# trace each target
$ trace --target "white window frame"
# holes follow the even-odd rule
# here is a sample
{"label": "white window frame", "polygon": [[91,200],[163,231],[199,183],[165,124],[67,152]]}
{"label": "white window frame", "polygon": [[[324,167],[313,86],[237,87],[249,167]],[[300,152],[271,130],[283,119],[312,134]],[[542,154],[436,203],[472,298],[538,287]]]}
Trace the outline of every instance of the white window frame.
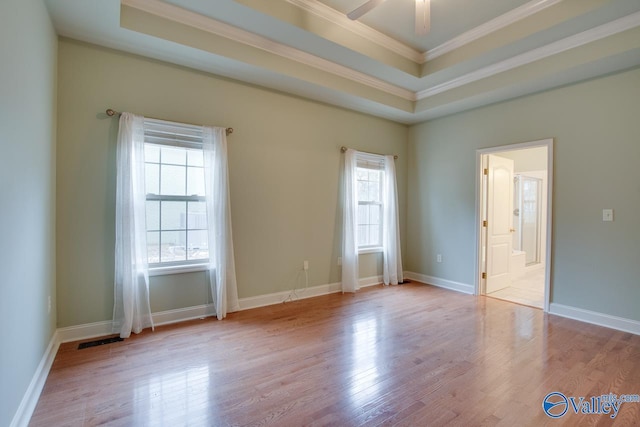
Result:
{"label": "white window frame", "polygon": [[[358,153],[356,157],[357,162],[356,169],[356,179],[358,182],[357,175],[358,169],[365,169],[379,171],[380,173],[379,188],[379,202],[371,201],[360,201],[357,193],[355,198],[358,198],[358,207],[365,205],[365,206],[376,205],[380,206],[379,229],[380,243],[375,245],[360,245],[358,241],[358,254],[376,253],[383,252],[383,222],[384,208],[383,193],[384,169],[384,157],[377,155],[365,153]],[[359,230],[360,226],[359,215],[357,225]]]}
{"label": "white window frame", "polygon": [[[202,138],[202,128],[197,126],[145,118],[144,123],[145,145],[176,147],[177,148],[203,150]],[[149,276],[155,276],[208,270],[209,258],[205,259],[198,259],[162,262],[148,264],[149,270]],[[174,195],[163,195],[151,193],[146,193],[146,201],[156,201],[205,202],[205,196],[193,195],[178,196]],[[188,239],[188,221],[185,230]],[[159,233],[164,232],[160,226]],[[147,225],[147,233],[151,232]],[[145,167],[148,162],[145,158]],[[160,225],[162,220],[160,216]]]}

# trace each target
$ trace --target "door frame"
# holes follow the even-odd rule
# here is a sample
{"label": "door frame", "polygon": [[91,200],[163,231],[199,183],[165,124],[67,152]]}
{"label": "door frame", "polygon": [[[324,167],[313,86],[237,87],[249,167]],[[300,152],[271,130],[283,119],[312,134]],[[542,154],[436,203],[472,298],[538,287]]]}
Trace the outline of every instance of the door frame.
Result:
{"label": "door frame", "polygon": [[476,226],[476,256],[474,292],[476,296],[484,294],[483,263],[482,257],[483,253],[483,228],[482,224],[485,194],[485,189],[483,185],[483,159],[485,155],[530,148],[547,147],[547,207],[546,211],[547,219],[545,236],[546,242],[545,265],[545,291],[544,312],[549,312],[551,283],[552,237],[552,211],[553,189],[553,167],[554,142],[553,138],[540,140],[499,146],[476,150],[476,216],[475,220]]}

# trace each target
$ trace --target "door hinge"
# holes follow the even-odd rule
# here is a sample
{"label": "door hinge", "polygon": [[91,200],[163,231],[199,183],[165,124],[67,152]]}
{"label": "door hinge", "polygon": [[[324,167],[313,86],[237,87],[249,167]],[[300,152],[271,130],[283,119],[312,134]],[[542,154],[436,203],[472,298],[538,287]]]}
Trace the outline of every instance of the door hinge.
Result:
{"label": "door hinge", "polygon": [[486,279],[486,272],[483,272],[482,275],[482,279]]}
{"label": "door hinge", "polygon": [[488,175],[488,168],[484,168],[483,173],[484,175]]}
{"label": "door hinge", "polygon": [[482,225],[484,226],[482,227],[487,227],[488,225],[488,224],[487,220],[483,220]]}

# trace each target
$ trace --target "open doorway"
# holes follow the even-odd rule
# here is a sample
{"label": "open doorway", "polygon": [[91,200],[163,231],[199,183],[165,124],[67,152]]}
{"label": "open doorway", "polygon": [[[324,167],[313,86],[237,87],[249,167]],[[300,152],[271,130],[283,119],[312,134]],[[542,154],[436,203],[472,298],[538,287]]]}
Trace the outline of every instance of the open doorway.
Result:
{"label": "open doorway", "polygon": [[478,253],[477,266],[476,293],[538,308],[548,311],[550,286],[550,244],[551,230],[552,168],[553,141],[550,139],[481,150],[477,151],[478,172],[477,177],[477,212],[478,222],[477,243]]}

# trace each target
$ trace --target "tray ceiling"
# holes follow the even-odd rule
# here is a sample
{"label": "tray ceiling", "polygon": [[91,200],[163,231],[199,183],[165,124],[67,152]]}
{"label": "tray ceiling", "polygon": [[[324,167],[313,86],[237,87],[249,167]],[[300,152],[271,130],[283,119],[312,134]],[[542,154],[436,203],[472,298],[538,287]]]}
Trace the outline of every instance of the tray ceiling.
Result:
{"label": "tray ceiling", "polygon": [[413,21],[414,0],[388,0],[358,21],[350,21],[344,14],[358,6],[365,0],[178,0],[46,0],[55,26],[60,35],[201,70],[409,124],[540,91],[640,65],[640,0],[496,0],[490,1],[432,0],[431,32],[420,38],[414,34]]}

